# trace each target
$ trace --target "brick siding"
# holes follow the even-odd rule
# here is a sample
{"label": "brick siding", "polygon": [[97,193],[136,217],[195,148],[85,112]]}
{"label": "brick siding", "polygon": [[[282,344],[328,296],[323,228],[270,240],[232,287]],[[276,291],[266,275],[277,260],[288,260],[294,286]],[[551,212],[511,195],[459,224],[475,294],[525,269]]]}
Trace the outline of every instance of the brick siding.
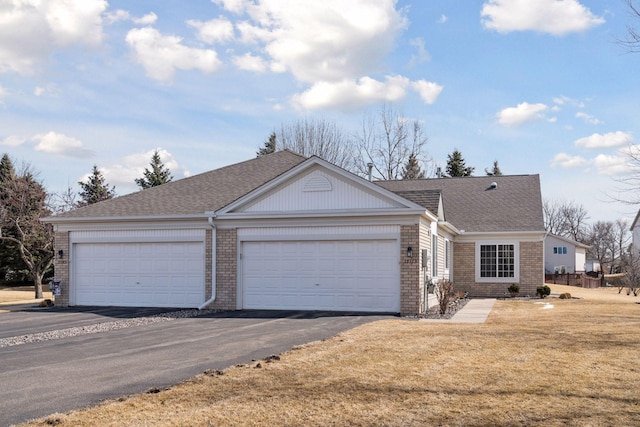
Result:
{"label": "brick siding", "polygon": [[[415,225],[401,226],[400,252],[400,295],[401,315],[416,315],[420,313],[423,301],[422,297],[421,288],[420,247],[420,226],[416,223]],[[413,251],[413,256],[409,259],[406,252],[408,247],[411,247]]]}
{"label": "brick siding", "polygon": [[[70,275],[69,271],[70,259],[69,232],[56,232],[54,238],[55,239],[54,250],[54,279],[61,282],[61,291],[59,296],[54,297],[55,305],[59,307],[67,307],[69,304],[69,283]],[[62,250],[65,253],[62,259],[58,259],[58,251]],[[47,284],[42,286],[46,288]]]}
{"label": "brick siding", "polygon": [[[507,288],[511,283],[475,283],[475,242],[453,242],[454,274],[453,281],[455,289],[467,292],[473,297],[503,297],[507,295]],[[543,241],[537,242],[519,242],[519,264],[520,274],[519,283],[521,296],[535,296],[536,288],[544,283],[543,266]]]}
{"label": "brick siding", "polygon": [[[210,304],[207,308],[224,310],[235,310],[237,298],[237,229],[216,229],[216,236],[217,243],[216,252],[216,299],[214,303]],[[211,265],[208,269],[211,270]]]}

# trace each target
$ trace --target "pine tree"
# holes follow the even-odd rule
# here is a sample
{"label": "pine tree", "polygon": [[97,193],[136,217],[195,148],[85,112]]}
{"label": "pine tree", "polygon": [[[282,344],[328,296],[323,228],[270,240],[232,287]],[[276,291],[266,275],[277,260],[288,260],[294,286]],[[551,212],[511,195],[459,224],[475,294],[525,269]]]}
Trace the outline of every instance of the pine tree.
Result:
{"label": "pine tree", "polygon": [[269,137],[267,141],[264,142],[264,146],[260,148],[257,152],[257,156],[255,157],[261,157],[270,154],[274,153],[276,150],[276,133],[272,132]]}
{"label": "pine tree", "polygon": [[78,202],[78,207],[86,206],[92,204],[115,197],[115,186],[110,188],[103,175],[94,164],[91,175],[88,178],[86,183],[81,181],[77,183],[82,187],[79,195],[82,200]]}
{"label": "pine tree", "polygon": [[173,177],[169,169],[165,166],[160,157],[159,151],[155,150],[150,162],[151,170],[145,168],[143,175],[143,178],[139,178],[135,179],[135,183],[142,189],[145,189],[161,185],[172,181]]}
{"label": "pine tree", "polygon": [[449,177],[466,177],[471,176],[475,169],[474,167],[467,167],[460,151],[456,149],[448,156],[446,171]]}
{"label": "pine tree", "polygon": [[408,158],[407,161],[403,167],[402,176],[402,180],[419,179],[424,179],[426,174],[422,170],[418,161],[415,153],[411,153]]}
{"label": "pine tree", "polygon": [[490,170],[486,168],[485,167],[485,172],[487,176],[501,176],[503,175],[499,167],[498,162],[499,161],[495,160],[491,169]]}
{"label": "pine tree", "polygon": [[[0,240],[0,279],[4,279],[7,272],[20,270],[24,268],[24,264],[21,262],[16,244],[10,240]],[[0,161],[0,208],[2,212],[6,212],[7,206],[5,202],[9,196],[10,184],[16,177],[14,165],[9,156],[5,153]],[[5,234],[10,235],[15,235],[15,230],[4,230]]]}

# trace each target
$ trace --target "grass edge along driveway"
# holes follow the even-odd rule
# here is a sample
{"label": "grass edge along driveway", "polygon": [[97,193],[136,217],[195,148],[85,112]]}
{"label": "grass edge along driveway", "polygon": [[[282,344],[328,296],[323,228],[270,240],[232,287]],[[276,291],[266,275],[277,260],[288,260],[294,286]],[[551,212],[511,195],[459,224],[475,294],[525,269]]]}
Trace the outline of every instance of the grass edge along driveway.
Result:
{"label": "grass edge along driveway", "polygon": [[640,335],[640,299],[618,294],[616,289],[577,289],[553,285],[553,292],[570,292],[583,298],[569,300],[549,299],[533,301],[498,301],[486,323],[481,325],[433,323],[393,319],[371,323],[340,334],[330,339],[297,347],[281,355],[279,360],[264,360],[215,372],[209,372],[159,392],[125,397],[83,410],[51,415],[28,424],[73,426],[92,425],[132,426],[227,425],[257,426],[266,425],[405,425],[484,426],[488,425],[593,426],[640,425],[640,367],[637,363]]}

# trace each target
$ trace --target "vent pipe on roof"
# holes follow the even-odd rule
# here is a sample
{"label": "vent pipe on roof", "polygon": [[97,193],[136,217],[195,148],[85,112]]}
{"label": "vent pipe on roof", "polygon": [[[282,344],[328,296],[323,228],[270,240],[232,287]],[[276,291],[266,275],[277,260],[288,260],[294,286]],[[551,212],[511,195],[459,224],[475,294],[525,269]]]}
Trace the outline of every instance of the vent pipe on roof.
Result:
{"label": "vent pipe on roof", "polygon": [[368,179],[371,183],[372,179],[372,174],[373,162],[372,164],[371,162],[367,164],[368,170]]}
{"label": "vent pipe on roof", "polygon": [[497,182],[496,183],[495,181],[491,183],[490,188],[492,189],[496,189],[498,185]]}

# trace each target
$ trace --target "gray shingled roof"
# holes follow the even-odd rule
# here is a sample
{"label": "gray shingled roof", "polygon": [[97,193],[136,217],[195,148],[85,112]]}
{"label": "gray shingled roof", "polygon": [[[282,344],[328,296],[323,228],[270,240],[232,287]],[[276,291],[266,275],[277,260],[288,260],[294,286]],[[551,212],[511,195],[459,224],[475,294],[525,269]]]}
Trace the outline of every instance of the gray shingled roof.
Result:
{"label": "gray shingled roof", "polygon": [[[441,190],[445,220],[452,224],[460,230],[471,232],[537,231],[544,231],[544,225],[539,175],[515,175],[513,176],[496,176],[390,181],[380,181],[375,183],[397,194],[419,191]],[[497,188],[491,189],[492,181],[497,184]]]}
{"label": "gray shingled roof", "polygon": [[440,201],[440,190],[418,190],[414,191],[394,191],[394,193],[402,197],[427,209],[437,217],[438,215],[438,209]]}
{"label": "gray shingled roof", "polygon": [[208,211],[216,211],[303,162],[306,158],[289,151],[279,151],[270,155],[264,156],[165,184],[98,203],[58,215],[54,218],[130,217],[141,216],[162,216],[203,214]]}

